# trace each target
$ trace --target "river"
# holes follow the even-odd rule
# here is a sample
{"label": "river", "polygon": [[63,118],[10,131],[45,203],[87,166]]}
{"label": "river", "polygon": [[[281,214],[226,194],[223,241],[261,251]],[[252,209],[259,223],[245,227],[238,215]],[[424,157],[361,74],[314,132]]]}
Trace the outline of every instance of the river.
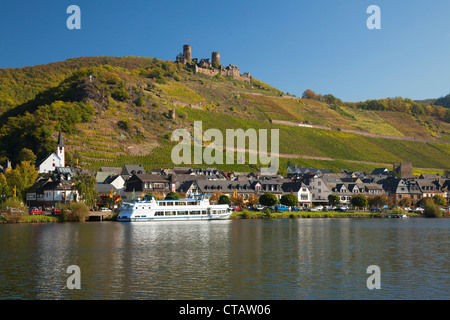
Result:
{"label": "river", "polygon": [[[211,299],[220,300],[235,299],[288,300],[307,299],[448,299],[450,295],[449,233],[450,219],[365,219],[329,219],[230,220],[226,221],[122,223],[114,222],[59,223],[37,224],[12,224],[0,225],[0,299],[90,299],[177,299]],[[66,286],[71,273],[67,273],[67,268],[72,265],[79,266],[81,289],[71,289]],[[371,264],[379,267],[380,289],[368,289],[366,281],[372,275],[366,271]]]}

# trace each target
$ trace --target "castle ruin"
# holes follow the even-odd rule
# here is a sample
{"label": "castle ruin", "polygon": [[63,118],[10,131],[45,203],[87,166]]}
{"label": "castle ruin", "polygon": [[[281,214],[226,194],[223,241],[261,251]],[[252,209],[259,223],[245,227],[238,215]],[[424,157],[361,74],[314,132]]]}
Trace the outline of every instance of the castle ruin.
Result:
{"label": "castle ruin", "polygon": [[176,57],[175,62],[180,63],[191,66],[195,69],[195,73],[200,73],[212,76],[218,75],[223,76],[228,76],[234,79],[250,83],[252,78],[250,73],[241,74],[238,66],[230,64],[229,66],[223,67],[220,63],[220,52],[212,52],[211,58],[202,58],[199,63],[198,58],[192,58],[192,54],[191,45],[183,45],[183,53],[178,54]]}

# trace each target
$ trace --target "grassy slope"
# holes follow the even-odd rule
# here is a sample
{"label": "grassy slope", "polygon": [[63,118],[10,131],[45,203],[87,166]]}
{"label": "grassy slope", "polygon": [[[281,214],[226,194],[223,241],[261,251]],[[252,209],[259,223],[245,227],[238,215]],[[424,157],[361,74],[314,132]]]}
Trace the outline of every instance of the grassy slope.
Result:
{"label": "grassy slope", "polygon": [[[435,119],[413,117],[403,113],[361,110],[347,107],[331,108],[321,102],[304,99],[281,97],[281,92],[259,81],[256,86],[230,79],[219,79],[202,75],[194,75],[184,70],[177,70],[178,81],[166,76],[160,84],[143,71],[153,69],[156,59],[132,57],[119,58],[105,57],[71,59],[53,64],[28,68],[0,70],[0,105],[3,111],[11,109],[34,98],[39,92],[56,86],[70,74],[72,70],[108,64],[114,67],[111,71],[126,83],[125,88],[130,94],[130,98],[122,102],[109,97],[110,104],[107,109],[97,113],[89,123],[78,123],[71,133],[66,133],[66,148],[86,166],[94,169],[100,166],[120,166],[125,163],[141,163],[148,169],[155,167],[171,167],[170,152],[174,144],[162,136],[178,128],[191,128],[194,120],[203,120],[203,129],[218,128],[223,131],[228,128],[280,129],[280,153],[297,156],[292,160],[305,165],[325,167],[336,170],[344,167],[351,170],[367,170],[377,165],[369,163],[355,163],[354,160],[386,164],[401,161],[412,161],[415,167],[432,168],[450,168],[450,144],[420,143],[367,137],[339,131],[294,127],[269,123],[269,119],[285,120],[361,131],[386,135],[407,136],[448,139],[450,135],[450,126]],[[255,168],[244,165],[232,166],[223,165],[223,169],[250,170]],[[175,120],[167,118],[168,111],[175,108],[177,116]],[[132,101],[140,95],[145,102],[139,107]],[[126,121],[129,125],[127,131],[118,126],[119,121]],[[322,159],[307,159],[303,156],[338,159],[333,161]],[[188,107],[189,103],[202,110]]]}

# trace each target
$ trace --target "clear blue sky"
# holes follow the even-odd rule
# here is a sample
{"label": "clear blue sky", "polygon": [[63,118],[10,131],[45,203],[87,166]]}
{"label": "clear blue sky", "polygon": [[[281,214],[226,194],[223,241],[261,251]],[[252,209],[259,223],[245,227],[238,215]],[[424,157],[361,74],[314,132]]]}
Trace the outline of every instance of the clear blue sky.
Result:
{"label": "clear blue sky", "polygon": [[[421,1],[417,0],[279,0],[275,1],[257,0],[199,0],[195,1],[137,0],[124,1],[112,0],[40,0],[18,0],[0,2],[0,68],[6,68],[37,65],[83,56],[147,56],[173,61],[185,43],[191,44],[193,57],[208,58],[212,51],[220,51],[222,65],[236,64],[245,72],[286,92],[299,96],[308,88],[323,94],[330,93],[346,101],[352,101],[399,96],[415,99],[436,98],[450,93],[450,0]],[[81,8],[81,30],[67,30],[67,7],[74,4]],[[369,16],[366,12],[369,5],[378,5],[381,9],[381,30],[370,30],[365,26]]]}

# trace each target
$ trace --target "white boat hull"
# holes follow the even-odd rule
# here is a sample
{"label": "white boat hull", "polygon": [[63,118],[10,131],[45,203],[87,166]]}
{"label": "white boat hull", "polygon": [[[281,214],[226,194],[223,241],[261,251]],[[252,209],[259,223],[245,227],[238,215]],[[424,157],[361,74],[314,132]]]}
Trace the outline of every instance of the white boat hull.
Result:
{"label": "white boat hull", "polygon": [[147,217],[134,217],[117,219],[117,221],[122,222],[133,222],[164,221],[190,221],[213,220],[226,220],[230,218],[231,213],[227,213],[227,214],[214,215],[192,216],[172,216],[174,217],[165,216],[157,217],[159,216]]}
{"label": "white boat hull", "polygon": [[200,199],[158,200],[153,199],[149,201],[136,201],[132,203],[125,203],[118,214],[117,221],[121,222],[162,221],[191,221],[214,220],[224,220],[229,219],[232,212],[228,205],[210,205],[208,200]]}

